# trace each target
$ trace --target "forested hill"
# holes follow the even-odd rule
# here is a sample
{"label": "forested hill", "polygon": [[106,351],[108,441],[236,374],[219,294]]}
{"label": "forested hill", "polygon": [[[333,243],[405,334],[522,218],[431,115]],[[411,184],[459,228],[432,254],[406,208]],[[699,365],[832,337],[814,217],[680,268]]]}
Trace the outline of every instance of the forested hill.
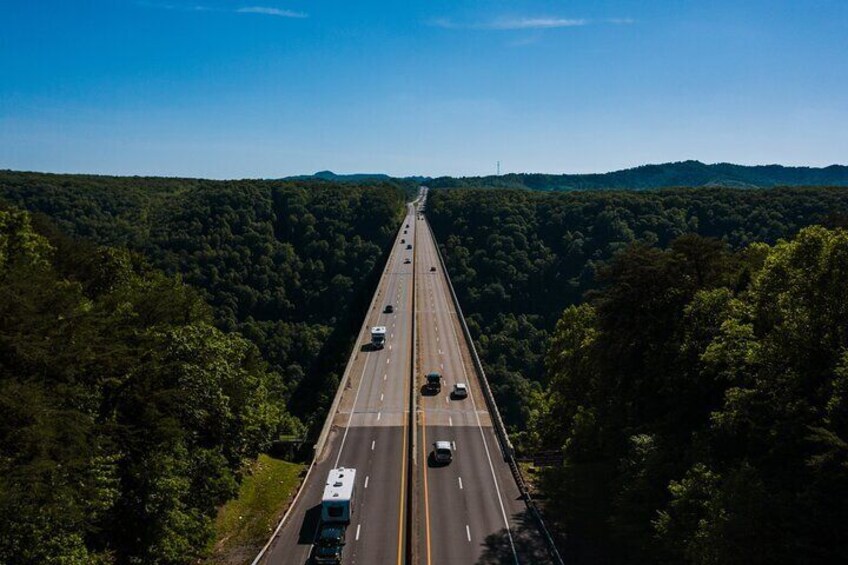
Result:
{"label": "forested hill", "polygon": [[349,350],[361,311],[367,304],[387,250],[403,214],[406,188],[390,182],[364,184],[305,181],[210,181],[206,180],[33,174],[0,171],[0,198],[30,211],[47,215],[64,233],[110,246],[125,247],[143,253],[155,266],[171,274],[179,274],[211,304],[216,326],[227,331],[237,331],[257,345],[273,370],[284,376],[278,383],[291,411],[309,424],[320,424]]}
{"label": "forested hill", "polygon": [[477,177],[443,177],[430,180],[427,184],[433,188],[510,188],[551,191],[627,189],[638,190],[672,187],[707,187],[762,188],[780,186],[848,186],[848,166],[834,165],[823,168],[799,167],[787,167],[779,165],[746,166],[723,163],[708,165],[695,160],[671,163],[648,165],[606,173],[594,174],[538,174],[530,173]]}
{"label": "forested hill", "polygon": [[428,216],[445,255],[446,262],[470,326],[487,367],[499,405],[509,425],[515,430],[523,430],[531,411],[525,400],[542,374],[542,357],[546,342],[564,308],[580,302],[587,291],[596,288],[596,274],[603,264],[629,245],[638,242],[663,248],[680,235],[692,233],[721,239],[735,249],[760,241],[771,243],[792,235],[809,224],[844,225],[848,211],[848,189],[785,188],[765,190],[706,189],[674,189],[645,192],[574,192],[554,194],[513,190],[432,190],[428,197]]}

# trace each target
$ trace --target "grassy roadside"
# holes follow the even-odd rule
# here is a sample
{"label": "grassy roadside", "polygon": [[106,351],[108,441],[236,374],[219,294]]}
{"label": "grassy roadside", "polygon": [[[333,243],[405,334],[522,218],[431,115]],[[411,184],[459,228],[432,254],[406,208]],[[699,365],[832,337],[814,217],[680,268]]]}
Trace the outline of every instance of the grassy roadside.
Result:
{"label": "grassy roadside", "polygon": [[208,565],[238,564],[249,563],[264,544],[293,497],[306,470],[306,465],[287,462],[262,454],[252,466],[250,474],[245,477],[240,487],[238,497],[230,501],[219,510],[215,523],[216,539],[212,555],[203,562]]}

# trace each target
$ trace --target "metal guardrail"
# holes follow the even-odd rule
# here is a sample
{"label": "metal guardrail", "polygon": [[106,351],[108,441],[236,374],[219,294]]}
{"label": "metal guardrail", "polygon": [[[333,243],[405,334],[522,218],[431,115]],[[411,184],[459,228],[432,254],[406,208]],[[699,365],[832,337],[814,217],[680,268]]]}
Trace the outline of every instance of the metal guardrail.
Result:
{"label": "metal guardrail", "polygon": [[565,564],[542,517],[536,505],[531,496],[525,480],[515,459],[514,449],[510,441],[495,401],[487,378],[468,327],[439,246],[429,222],[425,215],[425,220],[434,243],[442,270],[447,281],[453,304],[459,318],[462,331],[469,346],[473,364],[478,376],[486,403],[493,418],[495,431],[505,460],[509,465],[510,469],[528,509],[532,514],[554,560],[557,565]]}

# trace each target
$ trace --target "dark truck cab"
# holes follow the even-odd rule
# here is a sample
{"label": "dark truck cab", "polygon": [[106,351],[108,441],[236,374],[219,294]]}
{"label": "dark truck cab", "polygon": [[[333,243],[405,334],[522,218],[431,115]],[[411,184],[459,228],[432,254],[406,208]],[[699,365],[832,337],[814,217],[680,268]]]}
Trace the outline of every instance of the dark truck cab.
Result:
{"label": "dark truck cab", "polygon": [[342,561],[342,549],[345,544],[345,526],[342,524],[323,524],[320,529],[315,543],[312,562],[318,565],[339,565]]}

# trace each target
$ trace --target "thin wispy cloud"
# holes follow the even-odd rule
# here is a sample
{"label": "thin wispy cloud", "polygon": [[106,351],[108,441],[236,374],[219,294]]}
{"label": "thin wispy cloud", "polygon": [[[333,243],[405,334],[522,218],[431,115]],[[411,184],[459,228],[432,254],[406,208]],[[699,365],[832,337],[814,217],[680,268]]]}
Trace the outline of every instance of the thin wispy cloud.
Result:
{"label": "thin wispy cloud", "polygon": [[305,13],[289,10],[270,7],[254,6],[244,7],[236,9],[236,13],[256,14],[267,15],[288,18],[304,18],[309,17]]}
{"label": "thin wispy cloud", "polygon": [[480,29],[505,30],[551,29],[583,26],[589,24],[588,20],[582,19],[554,18],[510,18],[506,19],[501,19],[490,22],[476,25]]}
{"label": "thin wispy cloud", "polygon": [[428,21],[428,25],[445,29],[462,29],[502,31],[515,30],[541,30],[579,27],[602,23],[621,25],[636,23],[631,18],[614,18],[595,21],[583,18],[547,17],[511,17],[507,18],[500,18],[492,20],[467,23],[460,23],[447,18],[439,18]]}
{"label": "thin wispy cloud", "polygon": [[292,10],[266,6],[247,6],[231,9],[205,5],[193,4],[172,4],[156,3],[144,1],[140,1],[136,4],[140,6],[168,10],[188,12],[208,12],[265,15],[286,18],[300,19],[307,18],[309,14]]}

